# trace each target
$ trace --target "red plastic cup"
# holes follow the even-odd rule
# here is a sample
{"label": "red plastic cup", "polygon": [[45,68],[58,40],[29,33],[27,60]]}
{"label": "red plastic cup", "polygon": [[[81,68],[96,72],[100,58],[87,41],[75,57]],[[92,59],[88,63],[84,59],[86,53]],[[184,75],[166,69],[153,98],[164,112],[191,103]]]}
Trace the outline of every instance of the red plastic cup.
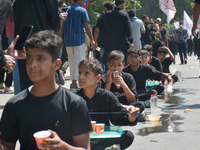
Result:
{"label": "red plastic cup", "polygon": [[44,130],[43,131],[39,131],[33,134],[34,138],[35,138],[38,149],[44,149],[44,147],[40,146],[41,142],[42,144],[46,144],[46,145],[48,144],[42,141],[45,139],[46,139],[50,138],[51,132]]}
{"label": "red plastic cup", "polygon": [[93,127],[93,131],[90,132],[95,132],[95,127],[96,121],[91,121],[92,127]]}
{"label": "red plastic cup", "polygon": [[99,123],[95,124],[96,135],[97,134],[103,134],[104,132],[105,126],[106,125],[102,123]]}

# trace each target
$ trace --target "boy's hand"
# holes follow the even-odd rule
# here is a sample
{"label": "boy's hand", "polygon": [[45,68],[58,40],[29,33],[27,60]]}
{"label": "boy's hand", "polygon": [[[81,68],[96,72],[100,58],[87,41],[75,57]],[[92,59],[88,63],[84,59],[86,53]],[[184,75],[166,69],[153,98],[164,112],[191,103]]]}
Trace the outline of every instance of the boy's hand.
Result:
{"label": "boy's hand", "polygon": [[121,76],[117,76],[115,77],[113,82],[116,84],[121,84],[119,85],[123,88],[125,84],[126,84]]}
{"label": "boy's hand", "polygon": [[168,82],[170,82],[174,83],[174,81],[172,77],[170,76],[168,76],[168,80],[167,78]]}
{"label": "boy's hand", "polygon": [[41,144],[42,147],[44,147],[44,149],[53,150],[58,150],[64,148],[65,142],[61,140],[59,136],[58,136],[56,132],[49,130],[47,131],[51,132],[51,139],[45,139],[42,141],[46,143],[49,145]]}
{"label": "boy's hand", "polygon": [[112,76],[113,78],[113,72],[110,70],[108,70],[106,71],[107,83],[112,84],[113,80]]}
{"label": "boy's hand", "polygon": [[130,122],[135,122],[136,119],[138,115],[138,112],[140,112],[140,109],[138,107],[130,106],[129,105],[128,113],[129,111],[129,115],[128,118]]}

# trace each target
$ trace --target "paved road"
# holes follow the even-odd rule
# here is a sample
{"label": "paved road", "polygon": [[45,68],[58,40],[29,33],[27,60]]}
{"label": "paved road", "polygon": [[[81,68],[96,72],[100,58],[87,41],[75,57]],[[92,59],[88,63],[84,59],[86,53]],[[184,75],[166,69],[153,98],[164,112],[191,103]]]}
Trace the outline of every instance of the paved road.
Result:
{"label": "paved road", "polygon": [[[199,89],[200,91],[199,67],[199,63],[195,56],[193,56],[188,58],[188,65],[179,65],[180,63],[178,56],[177,58],[176,65],[172,65],[170,69],[172,72],[182,76],[182,83],[178,82],[173,86],[174,92],[170,97],[169,102],[164,102],[163,95],[159,96],[158,103],[159,109],[154,113],[162,115],[159,122],[148,122],[150,121],[143,122],[139,122],[137,126],[131,127],[127,126],[121,127],[125,130],[130,130],[134,133],[135,137],[134,143],[127,150],[144,150],[148,149],[157,150],[180,150],[185,149],[192,150],[196,150],[200,149],[200,126],[199,128],[200,121],[200,117],[197,115],[200,114],[200,96]],[[4,93],[0,90],[0,112],[1,114],[5,104],[8,99],[13,96],[13,92],[8,93]],[[69,89],[70,80],[66,80],[65,87]],[[146,109],[145,112],[147,115],[152,113],[150,109]],[[189,112],[185,112],[185,109],[190,109],[193,110]],[[18,143],[16,149],[19,149],[19,145]]]}

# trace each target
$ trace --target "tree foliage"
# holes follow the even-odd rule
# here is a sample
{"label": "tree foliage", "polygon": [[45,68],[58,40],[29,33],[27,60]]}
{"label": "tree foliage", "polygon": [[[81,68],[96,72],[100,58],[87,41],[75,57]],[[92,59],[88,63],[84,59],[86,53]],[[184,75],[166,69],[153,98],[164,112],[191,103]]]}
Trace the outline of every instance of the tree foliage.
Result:
{"label": "tree foliage", "polygon": [[[161,12],[160,8],[159,7],[159,0],[124,0],[126,1],[125,10],[125,11],[131,8],[135,9],[136,6],[136,14],[138,18],[142,18],[144,14],[150,17],[155,19],[159,17],[161,18],[162,17],[163,24],[167,23],[166,22],[166,18],[167,18],[165,14]],[[90,23],[91,25],[95,25],[98,17],[103,11],[104,9],[103,5],[107,0],[89,0],[89,5],[87,9],[89,16],[91,22]],[[176,8],[177,12],[174,19],[175,20],[183,20],[183,11],[185,10],[190,17],[192,18],[193,11],[193,7],[194,5],[193,0],[173,0]],[[71,5],[71,0],[65,0],[65,1],[67,5]],[[171,21],[172,23],[173,21],[173,20]],[[136,1],[136,3],[134,2]]]}

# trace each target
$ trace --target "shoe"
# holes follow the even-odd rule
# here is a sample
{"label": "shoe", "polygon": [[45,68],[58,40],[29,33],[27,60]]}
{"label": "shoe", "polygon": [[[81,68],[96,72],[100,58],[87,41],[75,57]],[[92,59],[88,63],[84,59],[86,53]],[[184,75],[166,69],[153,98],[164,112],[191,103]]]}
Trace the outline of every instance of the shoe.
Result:
{"label": "shoe", "polygon": [[10,91],[10,87],[5,87],[4,92],[9,92]]}
{"label": "shoe", "polygon": [[0,84],[0,89],[4,89],[5,87],[3,82],[1,83]]}
{"label": "shoe", "polygon": [[117,145],[115,144],[110,147],[105,148],[105,150],[121,150],[120,145],[118,143]]}
{"label": "shoe", "polygon": [[180,65],[184,65],[183,61],[182,63],[181,61]]}
{"label": "shoe", "polygon": [[70,86],[70,90],[74,92],[76,92],[79,88],[77,84],[78,83],[74,84],[71,84]]}
{"label": "shoe", "polygon": [[186,65],[187,63],[187,59],[186,58],[184,62],[185,62]]}
{"label": "shoe", "polygon": [[67,70],[68,66],[69,66],[69,62],[67,61],[62,65],[61,70],[63,71]]}
{"label": "shoe", "polygon": [[146,120],[145,112],[143,110],[143,112],[138,114],[138,117],[137,115],[138,122],[145,122]]}

